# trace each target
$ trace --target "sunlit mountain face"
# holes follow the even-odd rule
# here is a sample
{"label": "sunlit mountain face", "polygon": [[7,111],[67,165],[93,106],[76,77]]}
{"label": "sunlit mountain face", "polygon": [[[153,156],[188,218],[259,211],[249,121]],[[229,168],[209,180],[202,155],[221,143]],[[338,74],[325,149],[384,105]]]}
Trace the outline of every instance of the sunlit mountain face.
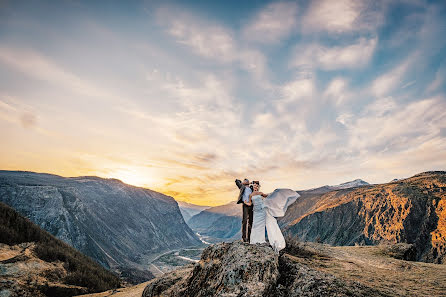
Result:
{"label": "sunlit mountain face", "polygon": [[96,2],[78,0],[74,1],[0,1],[0,131],[3,144],[0,148],[0,168],[7,170],[26,170],[52,173],[64,176],[95,176],[118,178],[127,183],[153,189],[190,203],[209,206],[223,205],[237,199],[234,178],[260,180],[264,193],[279,188],[306,189],[360,179],[377,184],[431,170],[444,170],[446,163],[446,7],[445,1],[351,0],[225,2],[209,1],[200,2],[168,1]]}

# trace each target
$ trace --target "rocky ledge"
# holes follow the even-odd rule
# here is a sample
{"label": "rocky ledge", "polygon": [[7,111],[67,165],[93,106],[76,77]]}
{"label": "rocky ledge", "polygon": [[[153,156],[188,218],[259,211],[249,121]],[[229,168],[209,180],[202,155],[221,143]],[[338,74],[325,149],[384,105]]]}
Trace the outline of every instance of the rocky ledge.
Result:
{"label": "rocky ledge", "polygon": [[[147,285],[142,295],[144,297],[161,296],[280,296],[384,296],[380,292],[357,282],[347,282],[329,274],[293,260],[293,256],[287,253],[276,254],[268,245],[251,245],[239,241],[231,243],[223,243],[212,245],[205,249],[199,262],[193,265],[171,272],[153,280]],[[310,251],[296,251],[304,257],[311,257],[315,254]]]}

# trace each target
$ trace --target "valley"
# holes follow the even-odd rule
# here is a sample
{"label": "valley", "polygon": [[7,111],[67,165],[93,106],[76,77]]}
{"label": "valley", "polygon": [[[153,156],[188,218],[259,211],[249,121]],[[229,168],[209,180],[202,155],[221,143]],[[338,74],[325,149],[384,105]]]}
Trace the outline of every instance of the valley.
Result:
{"label": "valley", "polygon": [[[324,290],[338,290],[341,295],[351,291],[354,296],[440,296],[444,292],[446,237],[446,171],[421,173],[409,178],[395,180],[385,184],[371,185],[361,180],[330,186],[297,191],[301,195],[278,222],[288,241],[288,246],[278,259],[279,273],[275,276],[278,284],[292,291],[316,282]],[[198,265],[205,265],[210,250],[216,252],[223,242],[224,249],[247,249],[255,254],[269,253],[267,249],[260,252],[254,247],[240,246],[241,206],[233,202],[218,207],[200,207],[192,204],[178,203],[172,198],[149,190],[126,185],[119,181],[91,177],[65,178],[37,173],[0,171],[0,200],[12,206],[35,223],[72,245],[105,267],[119,274],[124,288],[117,287],[109,291],[96,293],[90,296],[140,296],[146,287],[156,288],[158,282],[186,281],[187,275]],[[28,293],[36,289],[43,290],[42,283],[72,292],[88,293],[87,288],[65,286],[41,278],[50,270],[61,271],[57,263],[50,263],[31,264],[40,268],[32,272],[28,263],[33,257],[35,247],[32,242],[19,247],[3,245],[1,265],[19,264],[22,275],[33,278],[37,286],[28,287],[26,279],[16,284],[16,289],[28,288]],[[272,295],[266,291],[258,296],[294,296],[279,290]],[[11,275],[11,267],[2,272]],[[170,283],[171,290],[175,291],[175,283]],[[135,214],[130,218],[124,211]],[[289,273],[292,279],[282,278]]]}
{"label": "valley", "polygon": [[92,258],[103,266],[121,275],[122,278],[131,283],[138,283],[151,279],[154,275],[146,268],[155,255],[173,250],[203,245],[200,240],[184,221],[177,203],[173,198],[151,190],[129,185],[115,179],[105,179],[92,176],[67,178],[50,174],[16,171],[0,171],[0,201],[7,204],[32,221],[55,236]]}

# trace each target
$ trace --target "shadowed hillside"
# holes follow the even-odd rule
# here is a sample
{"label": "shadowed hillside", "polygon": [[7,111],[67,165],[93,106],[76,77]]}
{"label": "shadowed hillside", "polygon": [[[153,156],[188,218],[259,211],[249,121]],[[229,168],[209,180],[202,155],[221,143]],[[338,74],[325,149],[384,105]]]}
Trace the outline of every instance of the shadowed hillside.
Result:
{"label": "shadowed hillside", "polygon": [[151,190],[128,185],[118,180],[95,177],[80,177],[66,178],[56,175],[14,171],[0,171],[0,201],[9,205],[47,231],[94,259],[105,267],[118,272],[130,282],[137,283],[154,277],[148,270],[150,261],[162,252],[185,247],[200,245],[202,243],[184,221],[177,203],[173,198]]}
{"label": "shadowed hillside", "polygon": [[40,228],[8,206],[0,202],[0,273],[2,280],[0,284],[1,296],[72,296],[80,293],[97,292],[120,286],[119,278],[73,248]]}

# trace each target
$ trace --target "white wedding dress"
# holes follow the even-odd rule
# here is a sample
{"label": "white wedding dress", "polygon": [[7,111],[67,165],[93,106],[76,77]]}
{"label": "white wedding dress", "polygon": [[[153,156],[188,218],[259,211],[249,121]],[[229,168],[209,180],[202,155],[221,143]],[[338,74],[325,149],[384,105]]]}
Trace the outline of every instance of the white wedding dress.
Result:
{"label": "white wedding dress", "polygon": [[288,206],[295,202],[300,195],[295,191],[288,189],[277,189],[264,199],[260,195],[252,196],[253,210],[253,225],[251,230],[250,241],[251,244],[260,243],[265,243],[265,228],[268,235],[269,243],[277,253],[286,246],[284,237],[278,225],[276,218],[284,216]]}

